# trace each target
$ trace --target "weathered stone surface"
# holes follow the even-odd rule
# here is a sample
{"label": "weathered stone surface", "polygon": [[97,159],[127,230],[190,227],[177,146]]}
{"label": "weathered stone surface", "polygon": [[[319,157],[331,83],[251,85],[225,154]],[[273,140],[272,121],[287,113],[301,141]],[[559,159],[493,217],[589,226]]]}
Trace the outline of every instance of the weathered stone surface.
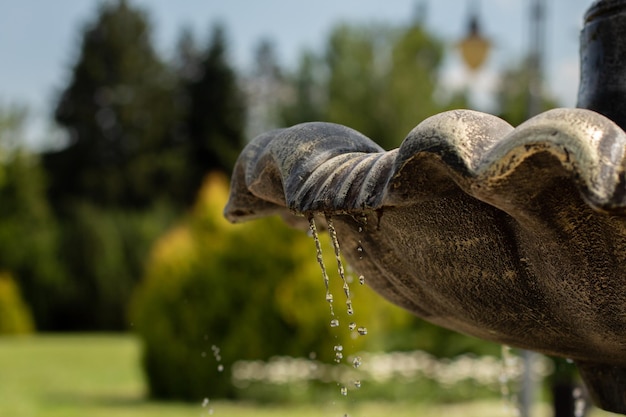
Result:
{"label": "weathered stone surface", "polygon": [[[594,374],[594,369],[614,368],[617,375],[626,364],[626,185],[624,181],[626,134],[609,119],[586,109],[556,109],[533,118],[515,129],[494,116],[467,110],[448,111],[425,120],[409,134],[399,149],[385,152],[366,137],[346,127],[327,123],[308,123],[264,134],[249,144],[237,161],[225,217],[234,222],[275,214],[294,219],[314,212],[333,215],[344,255],[357,272],[366,276],[368,284],[390,301],[435,324],[492,341],[574,359]],[[626,412],[624,405],[618,406],[600,404],[613,411]]]}

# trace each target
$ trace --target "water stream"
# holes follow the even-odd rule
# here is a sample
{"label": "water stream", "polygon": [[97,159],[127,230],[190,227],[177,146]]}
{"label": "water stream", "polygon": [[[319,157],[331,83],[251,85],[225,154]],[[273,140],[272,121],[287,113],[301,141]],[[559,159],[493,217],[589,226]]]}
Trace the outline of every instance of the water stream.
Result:
{"label": "water stream", "polygon": [[[349,283],[349,278],[346,273],[341,255],[341,251],[339,241],[332,216],[325,213],[325,219],[328,229],[329,234],[337,265],[337,271],[342,283],[342,287],[346,300],[346,312],[348,316],[354,315],[354,308]],[[320,266],[326,292],[325,299],[329,304],[331,317],[330,326],[336,328],[340,326],[339,320],[335,315],[333,304],[334,298],[330,288],[330,281],[328,272],[324,263],[320,239],[313,214],[308,216],[309,228],[315,243],[317,257],[317,261]],[[344,348],[342,344],[337,344],[333,347],[336,364],[340,364],[345,357]],[[356,322],[350,322],[347,326],[348,331],[354,334],[363,336],[367,334],[367,328],[363,327],[357,327]],[[355,369],[361,366],[362,360],[359,356],[346,358]],[[340,389],[340,393],[343,397],[348,395],[348,387],[343,384],[339,384]],[[352,381],[353,386],[357,389],[361,387],[361,382],[358,378]],[[359,278],[359,283],[364,285],[365,279],[362,275]],[[363,250],[359,242],[359,256],[361,259]],[[362,232],[364,228],[360,227],[358,231]]]}

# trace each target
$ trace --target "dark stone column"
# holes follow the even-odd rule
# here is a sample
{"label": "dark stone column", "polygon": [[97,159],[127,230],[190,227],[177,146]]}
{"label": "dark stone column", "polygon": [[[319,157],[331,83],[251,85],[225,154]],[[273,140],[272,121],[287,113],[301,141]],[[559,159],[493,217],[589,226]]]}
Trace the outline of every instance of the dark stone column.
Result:
{"label": "dark stone column", "polygon": [[580,56],[581,74],[577,106],[599,112],[616,122],[621,128],[626,130],[626,0],[602,0],[594,3],[585,15],[585,25],[580,37]]}

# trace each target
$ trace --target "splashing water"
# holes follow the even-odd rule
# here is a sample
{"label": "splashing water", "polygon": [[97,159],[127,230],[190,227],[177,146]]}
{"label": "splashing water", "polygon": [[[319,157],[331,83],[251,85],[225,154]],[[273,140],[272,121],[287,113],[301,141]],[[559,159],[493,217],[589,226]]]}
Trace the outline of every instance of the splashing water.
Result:
{"label": "splashing water", "polygon": [[[330,291],[329,282],[329,278],[323,259],[321,245],[315,222],[313,214],[308,217],[309,223],[309,228],[315,242],[316,249],[317,255],[317,261],[320,266],[322,274],[326,292],[326,300],[329,304],[330,311],[331,317],[334,317],[333,300],[333,296]],[[332,318],[331,323],[331,327],[337,327],[339,324],[338,320]]]}
{"label": "splashing water", "polygon": [[[352,280],[351,276],[348,276],[342,260],[340,247],[333,219],[330,214],[325,214],[325,218],[329,233],[337,264],[337,270],[343,284],[342,288],[346,298],[347,315],[351,317],[354,313],[352,298],[349,284]],[[331,316],[330,327],[336,328],[340,325],[339,318],[335,316],[334,307],[334,298],[330,288],[329,274],[324,263],[320,239],[313,214],[308,215],[309,225],[309,234],[313,237],[316,249],[317,261],[320,266],[326,293],[325,298],[329,305]],[[363,327],[358,327],[355,322],[348,323],[348,329],[352,334],[352,338],[367,334],[367,328]],[[333,346],[334,354],[334,362],[341,363],[344,358],[344,347],[340,343]],[[355,369],[360,367],[362,362],[359,356],[349,359]],[[340,393],[343,397],[348,395],[348,390],[347,385],[340,385]],[[359,226],[359,232],[363,232],[364,228],[367,224],[367,217],[363,215],[362,226]],[[361,380],[352,380],[352,384],[357,388],[361,388]],[[360,260],[362,258],[363,250],[360,239],[358,248]],[[365,277],[361,274],[358,279],[362,286],[365,282]]]}
{"label": "splashing water", "polygon": [[326,215],[326,219],[328,227],[329,232],[334,250],[335,256],[337,263],[338,271],[339,275],[342,280],[343,284],[343,290],[346,297],[346,301],[347,311],[348,315],[354,315],[349,285],[346,278],[345,274],[345,270],[341,258],[340,248],[335,227],[334,226],[333,220],[330,215]]}
{"label": "splashing water", "polygon": [[224,368],[224,366],[221,362],[222,358],[221,359],[220,348],[215,345],[210,346],[214,356],[214,357],[218,364],[217,365],[217,371],[219,372],[223,372]]}

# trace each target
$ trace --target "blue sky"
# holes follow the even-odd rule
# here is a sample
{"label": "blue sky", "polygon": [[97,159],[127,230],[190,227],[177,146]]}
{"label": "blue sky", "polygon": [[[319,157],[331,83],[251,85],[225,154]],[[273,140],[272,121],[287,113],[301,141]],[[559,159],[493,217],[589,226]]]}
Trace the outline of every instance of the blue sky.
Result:
{"label": "blue sky", "polygon": [[[171,51],[183,26],[190,26],[199,38],[206,37],[212,24],[219,21],[225,25],[229,37],[231,58],[239,70],[244,71],[251,60],[254,48],[263,37],[274,41],[282,64],[287,67],[295,65],[303,48],[321,50],[332,27],[342,21],[366,23],[377,22],[402,23],[412,18],[420,0],[323,0],[309,1],[283,0],[129,0],[148,11],[153,25],[153,38],[158,49],[167,55]],[[99,0],[22,0],[18,1],[0,0],[0,103],[20,103],[29,106],[36,122],[40,124],[51,113],[56,95],[67,83],[80,39],[81,30],[87,22],[93,20]],[[501,68],[519,59],[528,49],[530,0],[477,0],[483,31],[495,44],[486,67],[479,74],[469,77],[453,48],[454,43],[464,35],[470,0],[425,0],[427,6],[426,25],[451,46],[444,68],[444,82],[451,87],[470,85],[476,95],[476,104],[479,110],[489,111],[488,93],[497,81],[497,75]],[[592,0],[545,0],[547,15],[545,85],[565,106],[574,107],[578,82],[578,38],[584,12],[591,4]]]}

